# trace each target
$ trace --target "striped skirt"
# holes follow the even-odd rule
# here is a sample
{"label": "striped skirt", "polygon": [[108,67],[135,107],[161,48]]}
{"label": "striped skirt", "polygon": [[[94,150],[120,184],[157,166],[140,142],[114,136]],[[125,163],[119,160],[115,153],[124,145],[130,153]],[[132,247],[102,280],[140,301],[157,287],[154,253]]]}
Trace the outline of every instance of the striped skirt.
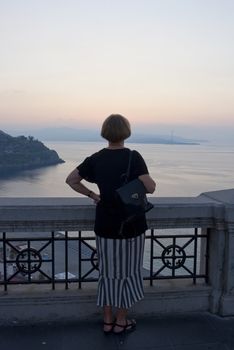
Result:
{"label": "striped skirt", "polygon": [[129,308],[144,297],[142,272],[145,234],[129,239],[109,239],[97,236],[96,236],[98,260],[99,264],[99,274],[98,293],[97,306],[112,306],[120,308]]}

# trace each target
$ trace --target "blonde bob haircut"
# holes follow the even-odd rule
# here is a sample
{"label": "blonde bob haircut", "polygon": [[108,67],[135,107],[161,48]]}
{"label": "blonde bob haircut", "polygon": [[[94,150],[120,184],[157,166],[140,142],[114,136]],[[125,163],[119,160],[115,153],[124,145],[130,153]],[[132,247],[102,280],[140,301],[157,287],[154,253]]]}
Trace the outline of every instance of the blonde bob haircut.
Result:
{"label": "blonde bob haircut", "polygon": [[101,136],[110,142],[114,143],[122,141],[128,138],[131,134],[131,129],[129,121],[126,118],[119,114],[113,114],[108,117],[107,117],[103,123],[101,131]]}

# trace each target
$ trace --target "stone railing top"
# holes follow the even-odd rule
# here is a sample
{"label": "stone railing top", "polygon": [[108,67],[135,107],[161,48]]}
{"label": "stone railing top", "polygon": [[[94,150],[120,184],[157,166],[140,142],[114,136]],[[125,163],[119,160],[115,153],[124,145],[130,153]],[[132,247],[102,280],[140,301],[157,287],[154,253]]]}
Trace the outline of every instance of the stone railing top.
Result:
{"label": "stone railing top", "polygon": [[[95,206],[90,198],[73,197],[65,198],[52,197],[22,198],[5,198],[0,198],[0,231],[9,230],[15,231],[20,230],[54,230],[93,229],[95,214]],[[177,227],[214,227],[216,222],[223,223],[226,221],[234,221],[233,199],[234,193],[234,189],[229,190],[204,193],[197,197],[150,197],[149,200],[154,204],[154,208],[147,214],[147,220],[150,228],[160,227],[164,228]]]}
{"label": "stone railing top", "polygon": [[[156,207],[165,206],[178,206],[189,205],[193,206],[202,205],[210,205],[221,204],[234,205],[234,189],[230,189],[226,190],[223,190],[203,193],[196,197],[149,197],[149,199]],[[94,206],[92,200],[88,198],[84,197],[0,197],[0,208],[7,207],[36,207],[57,207],[85,206]]]}
{"label": "stone railing top", "polygon": [[210,192],[206,192],[201,195],[201,196],[229,205],[229,204],[234,205],[234,187],[233,189],[223,190]]}
{"label": "stone railing top", "polygon": [[[90,198],[82,197],[0,197],[0,208],[13,207],[50,207],[62,207],[85,206],[94,206],[93,202]],[[165,206],[179,206],[188,205],[195,206],[217,204],[220,202],[216,200],[203,194],[197,197],[149,197],[149,201],[153,203],[156,207]]]}

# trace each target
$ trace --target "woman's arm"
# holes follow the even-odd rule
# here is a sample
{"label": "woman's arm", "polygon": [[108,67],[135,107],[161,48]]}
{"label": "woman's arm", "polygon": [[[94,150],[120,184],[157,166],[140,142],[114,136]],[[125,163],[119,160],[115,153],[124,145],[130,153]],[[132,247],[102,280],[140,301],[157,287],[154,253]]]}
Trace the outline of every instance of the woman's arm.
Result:
{"label": "woman's arm", "polygon": [[83,179],[79,174],[79,172],[77,168],[70,173],[66,179],[66,183],[74,190],[77,192],[89,197],[93,199],[96,203],[99,201],[100,201],[100,196],[87,188],[86,186],[81,183],[82,179]]}
{"label": "woman's arm", "polygon": [[141,175],[138,177],[143,183],[147,191],[147,193],[153,193],[155,191],[156,185],[155,181],[151,178],[149,174],[144,174],[146,175]]}

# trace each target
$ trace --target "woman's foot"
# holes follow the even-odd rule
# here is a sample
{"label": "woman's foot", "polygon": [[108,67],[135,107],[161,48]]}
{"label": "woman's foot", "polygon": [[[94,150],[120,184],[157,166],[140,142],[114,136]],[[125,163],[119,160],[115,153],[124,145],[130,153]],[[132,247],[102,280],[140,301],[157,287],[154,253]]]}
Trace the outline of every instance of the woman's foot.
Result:
{"label": "woman's foot", "polygon": [[131,332],[135,330],[136,326],[136,321],[132,319],[133,320],[124,319],[126,320],[120,321],[116,321],[116,322],[113,328],[113,333],[117,334],[121,334],[125,332]]}
{"label": "woman's foot", "polygon": [[108,334],[112,332],[114,324],[113,322],[104,322],[103,325],[103,332],[106,334]]}
{"label": "woman's foot", "polygon": [[108,305],[105,305],[103,309],[104,313],[103,318],[104,318],[103,329],[104,333],[107,334],[112,332],[113,327],[114,323],[113,320],[112,307]]}

